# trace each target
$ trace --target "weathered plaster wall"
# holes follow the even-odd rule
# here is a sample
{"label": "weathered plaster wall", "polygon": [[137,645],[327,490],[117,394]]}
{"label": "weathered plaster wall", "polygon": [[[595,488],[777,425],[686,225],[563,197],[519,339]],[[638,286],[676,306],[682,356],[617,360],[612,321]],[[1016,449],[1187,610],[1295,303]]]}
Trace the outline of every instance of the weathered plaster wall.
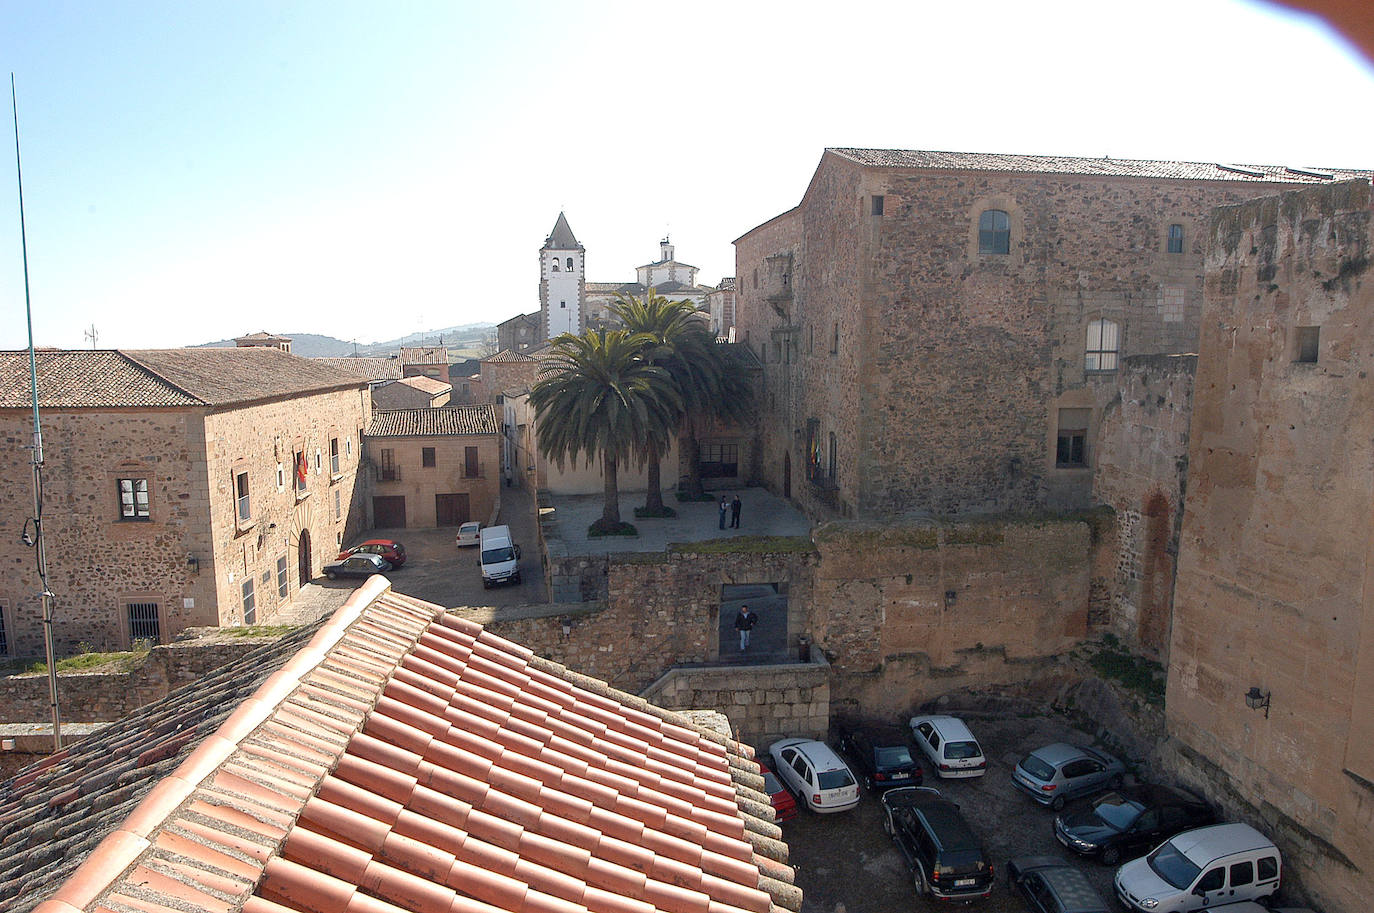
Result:
{"label": "weathered plaster wall", "polygon": [[[1190,452],[1188,488],[1181,540],[1167,691],[1168,726],[1183,770],[1275,837],[1308,891],[1327,911],[1363,911],[1374,892],[1374,672],[1374,386],[1374,333],[1370,188],[1366,182],[1351,182],[1220,209],[1212,220]],[[1271,693],[1269,714],[1247,709],[1245,693],[1252,686]],[[1320,328],[1314,360],[1302,359],[1303,327]]]}

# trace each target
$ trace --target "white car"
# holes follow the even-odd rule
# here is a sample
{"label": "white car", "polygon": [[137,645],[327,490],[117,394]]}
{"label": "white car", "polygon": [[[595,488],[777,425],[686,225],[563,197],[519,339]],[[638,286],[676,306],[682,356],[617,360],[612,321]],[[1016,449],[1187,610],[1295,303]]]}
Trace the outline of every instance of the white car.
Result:
{"label": "white car", "polygon": [[455,543],[457,547],[465,547],[476,546],[480,540],[481,523],[476,521],[463,522],[459,527],[455,539]]}
{"label": "white car", "polygon": [[857,781],[845,763],[823,742],[793,737],[773,743],[769,750],[774,770],[786,786],[813,811],[824,813],[841,812],[855,807],[859,800],[859,789]]}
{"label": "white car", "polygon": [[940,778],[965,778],[981,776],[986,772],[986,759],[979,744],[965,724],[954,716],[915,716],[909,722],[915,742],[930,761],[935,772]]}

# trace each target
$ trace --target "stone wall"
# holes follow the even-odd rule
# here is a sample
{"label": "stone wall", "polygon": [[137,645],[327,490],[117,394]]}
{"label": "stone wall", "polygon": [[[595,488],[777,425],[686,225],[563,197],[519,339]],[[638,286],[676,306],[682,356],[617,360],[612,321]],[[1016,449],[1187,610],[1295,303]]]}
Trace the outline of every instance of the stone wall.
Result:
{"label": "stone wall", "polygon": [[[1292,871],[1326,911],[1363,911],[1374,891],[1374,681],[1374,394],[1374,284],[1370,186],[1362,181],[1306,190],[1219,210],[1213,218],[1207,259],[1206,294],[1190,443],[1188,487],[1177,574],[1166,703],[1168,732],[1179,744],[1180,767],[1276,838]],[[1266,710],[1250,710],[1245,696],[1251,687],[1270,698]]]}
{"label": "stone wall", "polygon": [[[459,523],[474,519],[488,526],[499,511],[502,479],[501,438],[499,434],[472,434],[399,437],[368,436],[366,440],[367,457],[374,466],[382,466],[381,451],[390,451],[392,465],[398,478],[393,481],[378,480],[372,484],[372,495],[384,497],[399,496],[405,498],[405,526],[415,528],[433,528],[437,526],[437,494],[466,495],[468,507],[467,514],[456,519]],[[466,448],[476,448],[477,474],[467,474]],[[424,467],[423,450],[434,449],[434,466]],[[376,518],[370,510],[367,516]]]}

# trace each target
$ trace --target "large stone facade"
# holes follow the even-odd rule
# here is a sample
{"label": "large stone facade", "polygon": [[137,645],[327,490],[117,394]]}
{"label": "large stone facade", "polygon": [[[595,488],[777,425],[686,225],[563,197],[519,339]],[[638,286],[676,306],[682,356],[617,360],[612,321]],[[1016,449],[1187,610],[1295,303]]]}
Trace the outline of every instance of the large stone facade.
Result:
{"label": "large stone facade", "polygon": [[365,437],[368,461],[374,477],[371,503],[364,512],[370,519],[370,526],[385,528],[455,526],[473,519],[487,525],[494,522],[499,510],[502,473],[501,437],[494,409],[489,404],[376,413]]}
{"label": "large stone facade", "polygon": [[[1374,887],[1374,712],[1366,700],[1374,690],[1374,446],[1374,362],[1371,194],[1368,180],[1283,195],[1219,210],[1210,224],[1206,290],[1172,633],[1166,707],[1180,769],[1275,836],[1306,888],[1328,911],[1365,911]],[[1247,691],[1255,687],[1270,703],[1263,710],[1247,708]]]}

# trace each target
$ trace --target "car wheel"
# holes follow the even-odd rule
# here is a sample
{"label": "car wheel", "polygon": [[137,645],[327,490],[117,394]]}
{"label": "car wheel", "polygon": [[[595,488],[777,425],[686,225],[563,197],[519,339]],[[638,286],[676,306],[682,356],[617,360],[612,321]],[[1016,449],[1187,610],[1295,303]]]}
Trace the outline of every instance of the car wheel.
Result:
{"label": "car wheel", "polygon": [[521,582],[521,577],[518,573],[512,577],[512,583],[515,585],[519,585]]}
{"label": "car wheel", "polygon": [[326,571],[326,577],[331,580],[337,579],[337,574],[332,571]]}
{"label": "car wheel", "polygon": [[1065,798],[1062,794],[1053,798],[1050,804],[1051,809],[1057,811],[1062,810],[1065,804]]}
{"label": "car wheel", "polygon": [[873,782],[870,776],[865,775],[863,778],[863,785],[866,791],[872,792],[873,788]]}
{"label": "car wheel", "polygon": [[1114,846],[1109,846],[1102,851],[1100,858],[1102,863],[1109,866],[1113,866],[1119,863],[1120,859],[1120,852],[1118,848]]}
{"label": "car wheel", "polygon": [[926,878],[922,869],[918,863],[913,870],[913,882],[916,894],[919,896],[925,896],[928,892],[928,888]]}

